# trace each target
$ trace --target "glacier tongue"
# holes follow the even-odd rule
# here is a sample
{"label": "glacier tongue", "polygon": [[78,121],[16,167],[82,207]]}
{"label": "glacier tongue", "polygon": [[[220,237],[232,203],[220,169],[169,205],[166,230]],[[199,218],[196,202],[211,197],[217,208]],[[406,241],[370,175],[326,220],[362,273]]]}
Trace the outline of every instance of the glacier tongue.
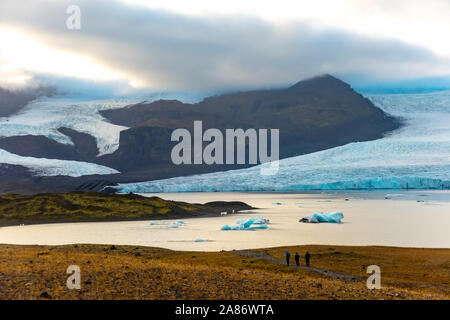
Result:
{"label": "glacier tongue", "polygon": [[86,133],[92,135],[96,140],[99,151],[99,156],[111,153],[118,149],[119,143],[120,132],[128,128],[109,123],[99,113],[100,110],[125,107],[125,105],[136,103],[137,100],[114,99],[110,100],[84,101],[56,98],[42,98],[29,103],[25,108],[18,113],[8,118],[0,118],[0,137],[4,137],[26,135],[42,135],[61,143],[73,145],[71,139],[58,131],[56,130],[61,127],[68,127],[80,132]]}
{"label": "glacier tongue", "polygon": [[102,174],[100,175],[120,173],[117,170],[107,167],[91,163],[76,161],[63,160],[28,157],[24,157],[13,154],[1,149],[0,150],[0,163],[7,164],[20,165],[29,168],[32,173],[39,176],[52,176],[63,175],[75,177],[85,175]]}
{"label": "glacier tongue", "polygon": [[412,94],[374,95],[369,97],[375,104],[387,113],[404,119],[406,125],[381,139],[373,141],[351,143],[346,145],[310,154],[284,159],[279,162],[279,172],[274,175],[260,175],[260,166],[244,169],[138,183],[121,184],[117,189],[121,192],[134,192],[138,193],[153,192],[225,191],[288,191],[322,189],[405,189],[409,188],[432,189],[450,188],[450,91],[428,94]]}

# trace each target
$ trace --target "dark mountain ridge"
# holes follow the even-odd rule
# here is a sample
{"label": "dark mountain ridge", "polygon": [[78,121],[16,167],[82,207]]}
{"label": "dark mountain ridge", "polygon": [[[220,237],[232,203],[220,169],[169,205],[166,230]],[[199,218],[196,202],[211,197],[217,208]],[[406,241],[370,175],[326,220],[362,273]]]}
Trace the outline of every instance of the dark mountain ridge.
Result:
{"label": "dark mountain ridge", "polygon": [[[119,150],[112,154],[99,158],[101,163],[125,172],[130,172],[137,168],[145,171],[146,163],[151,159],[152,164],[170,164],[170,151],[175,143],[170,142],[171,131],[177,128],[186,128],[192,133],[194,120],[203,120],[203,130],[210,128],[217,128],[221,130],[241,128],[245,130],[249,128],[262,129],[280,129],[280,158],[284,158],[318,151],[356,141],[363,141],[381,138],[384,133],[398,128],[399,123],[352,89],[349,85],[329,75],[325,75],[307,80],[301,81],[286,89],[241,92],[209,97],[198,103],[188,104],[173,100],[161,100],[150,103],[141,103],[120,109],[100,111],[102,115],[114,124],[133,127],[121,133]],[[187,174],[215,171],[211,165],[207,170],[201,166],[184,166]],[[221,166],[217,165],[217,170],[224,170]],[[124,165],[130,161],[130,166]],[[227,169],[236,168],[228,166]]]}

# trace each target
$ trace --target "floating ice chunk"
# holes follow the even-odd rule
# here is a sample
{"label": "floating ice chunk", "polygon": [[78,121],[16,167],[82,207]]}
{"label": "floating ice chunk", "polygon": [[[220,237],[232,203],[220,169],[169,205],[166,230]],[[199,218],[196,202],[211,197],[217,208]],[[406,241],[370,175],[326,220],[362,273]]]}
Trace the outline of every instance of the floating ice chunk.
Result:
{"label": "floating ice chunk", "polygon": [[268,225],[264,224],[262,225],[258,225],[247,228],[246,230],[252,230],[263,229],[267,229],[269,228]]}
{"label": "floating ice chunk", "polygon": [[428,201],[424,201],[424,203],[422,204],[427,205],[441,205],[438,203]]}
{"label": "floating ice chunk", "polygon": [[180,225],[179,225],[175,223],[172,224],[167,227],[170,228],[179,228]]}
{"label": "floating ice chunk", "polygon": [[244,224],[250,222],[248,221],[252,221],[253,224],[269,224],[270,222],[270,220],[259,216],[255,216],[248,219],[242,218],[244,219],[239,219],[235,222],[238,224]]}
{"label": "floating ice chunk", "polygon": [[319,213],[314,213],[310,215],[308,215],[299,220],[299,222],[312,223],[341,223],[341,221],[344,217],[342,212],[327,212],[323,213],[321,212]]}
{"label": "floating ice chunk", "polygon": [[167,223],[164,221],[154,221],[150,222],[151,227],[152,226],[155,225],[164,225]]}
{"label": "floating ice chunk", "polygon": [[180,220],[178,220],[172,223],[172,224],[167,227],[169,228],[177,228],[185,225],[184,221]]}
{"label": "floating ice chunk", "polygon": [[267,224],[252,225],[254,224],[254,221],[251,219],[242,219],[248,221],[241,221],[244,223],[238,223],[237,225],[233,226],[231,226],[227,224],[222,227],[221,230],[227,231],[230,230],[251,230],[264,229],[268,229],[268,228]]}
{"label": "floating ice chunk", "polygon": [[405,195],[402,194],[386,194],[386,197],[401,197]]}

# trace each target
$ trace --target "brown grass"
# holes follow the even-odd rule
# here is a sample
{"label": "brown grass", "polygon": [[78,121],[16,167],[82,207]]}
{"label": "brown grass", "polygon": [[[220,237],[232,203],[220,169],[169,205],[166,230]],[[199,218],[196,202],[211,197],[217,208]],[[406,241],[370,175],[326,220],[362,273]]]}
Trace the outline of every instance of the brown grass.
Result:
{"label": "brown grass", "polygon": [[[288,248],[292,252],[309,250],[312,254],[312,262],[315,266],[359,275],[358,268],[363,263],[380,265],[382,272],[382,290],[368,290],[364,281],[350,281],[324,277],[315,273],[255,258],[244,257],[235,252],[204,253],[200,252],[179,252],[156,248],[119,246],[112,250],[111,246],[89,245],[49,246],[26,246],[0,245],[0,299],[42,299],[41,293],[46,292],[54,299],[449,299],[449,266],[450,250],[367,247],[306,246]],[[81,290],[68,290],[66,286],[66,268],[73,264],[81,267]],[[265,249],[274,256],[281,259],[286,248]]]}

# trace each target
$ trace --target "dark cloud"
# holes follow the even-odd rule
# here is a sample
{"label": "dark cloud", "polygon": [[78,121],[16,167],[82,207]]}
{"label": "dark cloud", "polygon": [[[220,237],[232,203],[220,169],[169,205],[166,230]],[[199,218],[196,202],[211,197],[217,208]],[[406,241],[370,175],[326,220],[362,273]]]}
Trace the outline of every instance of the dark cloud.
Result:
{"label": "dark cloud", "polygon": [[[249,16],[185,16],[164,11],[126,5],[118,1],[64,1],[34,0],[18,7],[17,0],[2,0],[0,7],[0,18],[3,23],[16,26],[34,35],[51,47],[69,50],[89,56],[116,70],[145,81],[150,87],[164,89],[209,90],[278,86],[318,74],[331,73],[353,81],[372,79],[379,81],[385,79],[396,80],[450,73],[450,65],[448,60],[438,57],[426,49],[406,44],[395,40],[366,37],[335,29],[321,29],[302,22],[277,24]],[[69,4],[79,4],[82,15],[82,30],[72,32],[66,28],[66,9]]]}

